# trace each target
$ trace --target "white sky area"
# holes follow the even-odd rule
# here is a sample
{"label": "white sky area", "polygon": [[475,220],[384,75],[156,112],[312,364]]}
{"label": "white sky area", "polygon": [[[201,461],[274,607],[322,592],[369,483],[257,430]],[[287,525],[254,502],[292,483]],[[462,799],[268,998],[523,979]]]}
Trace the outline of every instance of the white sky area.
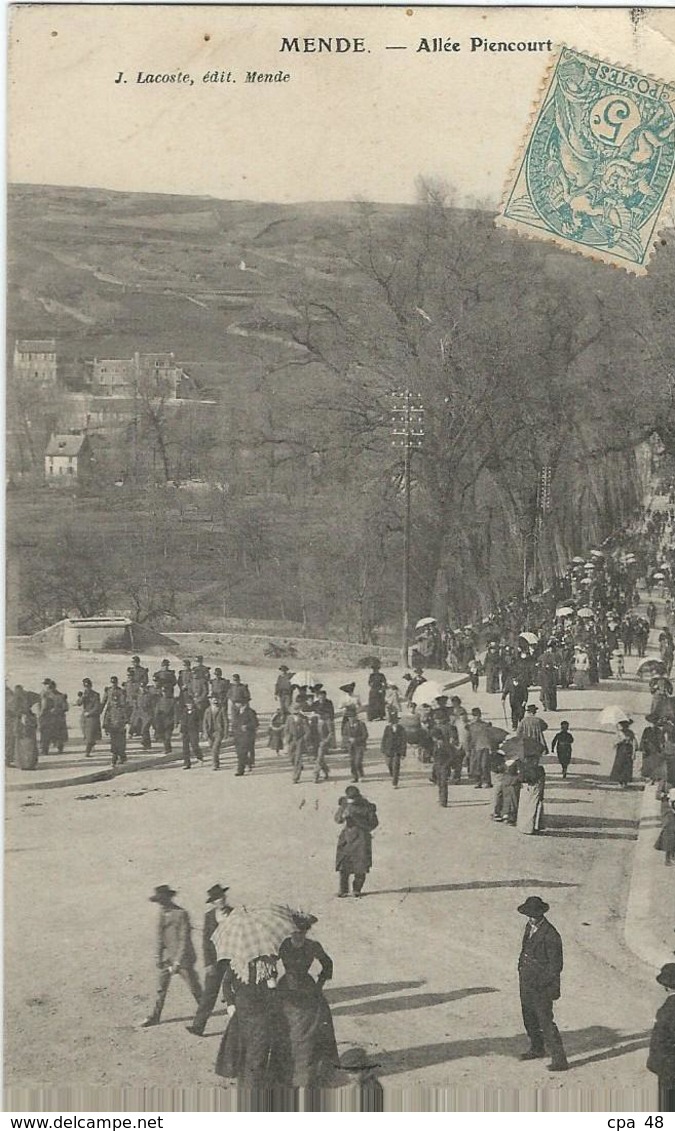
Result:
{"label": "white sky area", "polygon": [[[250,8],[43,5],[14,8],[9,35],[9,181],[88,186],[129,191],[209,195],[222,198],[283,202],[366,199],[384,202],[412,202],[418,175],[442,178],[456,186],[461,200],[499,201],[508,172],[518,153],[531,112],[552,56],[547,53],[470,51],[471,36],[499,42],[553,40],[675,83],[675,10],[650,11],[637,31],[627,9],[476,9]],[[363,37],[367,51],[361,54],[288,54],[278,51],[283,37]],[[137,84],[137,73],[168,73],[181,70],[191,75],[195,85]],[[416,51],[422,36],[460,41],[461,51],[432,53]],[[291,72],[288,83],[246,83],[246,71]],[[204,84],[201,76],[210,71],[231,71],[235,82]],[[127,83],[113,81],[124,70]]]}

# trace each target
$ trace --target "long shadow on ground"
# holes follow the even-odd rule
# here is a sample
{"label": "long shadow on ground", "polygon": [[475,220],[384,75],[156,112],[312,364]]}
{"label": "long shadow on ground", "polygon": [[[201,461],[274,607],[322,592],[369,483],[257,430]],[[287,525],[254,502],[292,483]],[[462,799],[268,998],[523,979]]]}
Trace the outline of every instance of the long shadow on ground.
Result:
{"label": "long shadow on ground", "polygon": [[332,1006],[342,1001],[386,994],[408,989],[416,989],[425,984],[423,980],[383,983],[369,983],[343,987],[326,987],[324,991],[326,998]]}
{"label": "long shadow on ground", "polygon": [[519,878],[513,879],[490,881],[478,881],[430,885],[413,885],[396,889],[381,889],[363,892],[362,898],[388,894],[420,894],[451,891],[477,890],[505,888],[525,888],[534,887],[550,889],[555,888],[574,888],[580,884],[562,881]]}
{"label": "long shadow on ground", "polygon": [[[388,1051],[380,1050],[375,1054],[378,1064],[378,1074],[383,1076],[423,1069],[455,1060],[470,1057],[503,1056],[513,1058],[515,1062],[527,1048],[527,1038],[523,1033],[510,1037],[488,1037],[438,1043]],[[650,1033],[648,1031],[626,1035],[605,1026],[591,1026],[583,1029],[569,1031],[562,1034],[571,1069],[578,1065],[609,1060],[648,1046]],[[590,1053],[590,1056],[577,1061],[573,1058],[578,1053]],[[518,1079],[519,1068],[514,1068],[514,1080]]]}
{"label": "long shadow on ground", "polygon": [[387,997],[360,1003],[342,1005],[332,1009],[333,1015],[371,1015],[379,1013],[389,1013],[426,1008],[459,1000],[471,996],[499,992],[498,988],[481,986],[468,988],[442,993],[425,993],[394,997]]}

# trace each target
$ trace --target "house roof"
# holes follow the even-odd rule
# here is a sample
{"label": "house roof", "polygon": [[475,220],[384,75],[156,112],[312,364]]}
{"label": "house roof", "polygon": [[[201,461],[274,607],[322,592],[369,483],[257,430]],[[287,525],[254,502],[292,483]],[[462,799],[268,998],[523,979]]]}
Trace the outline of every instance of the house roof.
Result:
{"label": "house roof", "polygon": [[88,438],[83,434],[56,434],[51,437],[45,453],[48,456],[61,456],[72,457],[80,454],[83,446]]}
{"label": "house roof", "polygon": [[44,340],[17,340],[16,347],[19,352],[31,352],[56,353],[56,339],[46,339]]}

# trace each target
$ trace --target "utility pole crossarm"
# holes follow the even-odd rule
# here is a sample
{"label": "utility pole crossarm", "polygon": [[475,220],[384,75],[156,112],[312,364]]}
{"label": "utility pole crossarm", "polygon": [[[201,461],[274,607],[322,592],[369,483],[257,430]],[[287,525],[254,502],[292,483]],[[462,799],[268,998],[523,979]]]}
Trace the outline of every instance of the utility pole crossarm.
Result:
{"label": "utility pole crossarm", "polygon": [[410,593],[411,503],[411,461],[412,453],[421,449],[424,436],[424,410],[420,397],[409,389],[392,393],[392,402],[391,433],[393,446],[404,448],[404,473],[403,482],[405,503],[403,573],[401,657],[403,666],[408,667],[409,615]]}

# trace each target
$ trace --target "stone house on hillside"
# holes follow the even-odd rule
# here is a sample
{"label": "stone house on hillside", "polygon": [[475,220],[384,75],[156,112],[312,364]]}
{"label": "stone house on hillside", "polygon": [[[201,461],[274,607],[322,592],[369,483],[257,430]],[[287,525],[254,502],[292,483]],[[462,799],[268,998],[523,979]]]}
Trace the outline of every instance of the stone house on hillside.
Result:
{"label": "stone house on hillside", "polygon": [[48,484],[64,486],[85,479],[90,471],[93,460],[93,455],[90,442],[85,433],[57,433],[51,437],[45,453],[45,479]]}

